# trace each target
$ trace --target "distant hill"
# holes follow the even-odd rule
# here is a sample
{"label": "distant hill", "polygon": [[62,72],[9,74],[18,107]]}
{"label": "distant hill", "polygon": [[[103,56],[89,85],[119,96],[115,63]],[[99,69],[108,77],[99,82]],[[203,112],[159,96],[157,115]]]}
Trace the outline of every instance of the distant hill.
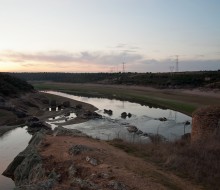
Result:
{"label": "distant hill", "polygon": [[40,73],[8,73],[11,75],[29,81],[50,81],[54,82],[77,83],[93,83],[114,84],[137,85],[142,85],[154,87],[159,88],[188,88],[203,87],[216,88],[220,88],[220,71],[202,71],[198,72],[189,72],[167,73],[130,73],[132,72],[124,73],[46,73],[48,72]]}
{"label": "distant hill", "polygon": [[0,73],[0,95],[3,96],[10,96],[17,95],[17,94],[29,92],[34,90],[33,86],[29,84],[25,81],[19,78],[12,76],[9,75],[4,73]]}

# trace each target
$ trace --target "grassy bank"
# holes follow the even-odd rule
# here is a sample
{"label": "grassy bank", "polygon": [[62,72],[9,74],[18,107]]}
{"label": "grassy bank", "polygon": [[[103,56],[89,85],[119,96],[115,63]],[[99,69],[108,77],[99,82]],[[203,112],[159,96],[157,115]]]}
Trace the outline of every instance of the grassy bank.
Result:
{"label": "grassy bank", "polygon": [[184,113],[188,115],[191,115],[193,111],[202,106],[220,104],[219,98],[209,98],[204,96],[200,96],[191,94],[185,94],[180,91],[174,90],[167,90],[151,89],[143,87],[144,88],[138,88],[134,86],[105,85],[93,84],[77,84],[46,82],[33,82],[34,87],[39,90],[54,90],[63,92],[75,95],[87,96],[92,97],[101,97],[112,98],[122,100],[126,100],[155,107],[168,108]]}
{"label": "grassy bank", "polygon": [[[165,171],[169,171],[179,176],[188,180],[195,181],[193,182],[199,184],[205,187],[201,189],[211,189],[215,190],[219,189],[220,183],[220,164],[219,160],[220,150],[220,142],[219,137],[213,137],[203,142],[195,143],[191,144],[188,140],[181,140],[174,142],[164,142],[144,144],[132,144],[127,142],[123,142],[121,139],[116,139],[108,143],[130,154],[143,159],[144,160],[149,163],[149,162],[157,165],[160,169]],[[157,175],[157,173],[152,173],[151,176]],[[175,189],[174,187],[169,189]]]}

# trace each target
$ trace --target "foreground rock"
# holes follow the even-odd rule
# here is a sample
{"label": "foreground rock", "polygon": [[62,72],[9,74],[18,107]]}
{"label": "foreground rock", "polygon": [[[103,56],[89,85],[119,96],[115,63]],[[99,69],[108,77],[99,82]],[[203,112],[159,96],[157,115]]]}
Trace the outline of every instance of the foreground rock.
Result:
{"label": "foreground rock", "polygon": [[[50,189],[55,186],[56,182],[57,184],[59,180],[59,174],[54,173],[54,170],[48,171],[46,169],[43,164],[43,160],[41,156],[38,151],[38,147],[42,144],[43,146],[47,146],[43,143],[45,137],[47,133],[46,131],[42,129],[42,130],[34,134],[34,135],[30,141],[28,147],[23,151],[16,156],[12,162],[3,173],[3,175],[10,178],[14,180],[16,187],[16,189],[28,189],[26,190],[33,189],[46,189],[44,190]],[[71,130],[60,127],[58,127],[53,134],[54,136],[59,135],[82,136],[86,136],[79,131],[77,130]]]}
{"label": "foreground rock", "polygon": [[27,127],[28,125],[28,129],[27,129],[30,134],[33,134],[41,130],[42,129],[47,130],[51,130],[51,127],[44,122],[39,120],[37,117],[33,117],[29,118],[26,122]]}
{"label": "foreground rock", "polygon": [[44,177],[45,175],[44,170],[42,167],[42,160],[36,148],[42,141],[45,135],[46,134],[42,131],[35,134],[30,141],[28,146],[25,150],[18,154],[12,162],[3,173],[4,176],[9,177],[14,180],[16,186],[18,187],[30,185],[34,179],[34,178],[38,178],[39,176]]}
{"label": "foreground rock", "polygon": [[[121,150],[108,144],[107,142],[96,140],[88,137],[84,134],[77,130],[66,129],[62,127],[57,127],[52,133],[42,129],[35,134],[29,143],[28,147],[18,155],[5,171],[4,175],[12,178],[15,182],[17,190],[86,190],[129,190],[133,189],[138,190],[149,190],[156,189],[160,190],[167,189],[163,182],[160,183],[162,177],[163,178],[168,179],[170,184],[174,180],[173,175],[170,178],[167,172],[157,171],[157,168],[139,158],[132,156]],[[187,189],[197,189],[190,185],[185,180],[182,182],[178,179],[179,184],[178,189],[183,186]]]}

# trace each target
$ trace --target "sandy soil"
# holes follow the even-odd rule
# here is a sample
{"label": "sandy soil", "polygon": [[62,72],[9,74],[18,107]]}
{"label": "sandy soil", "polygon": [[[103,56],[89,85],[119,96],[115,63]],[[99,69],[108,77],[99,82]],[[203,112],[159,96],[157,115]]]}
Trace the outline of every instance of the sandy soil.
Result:
{"label": "sandy soil", "polygon": [[[112,182],[116,181],[125,185],[126,189],[145,190],[150,190],[157,189],[155,190],[172,189],[201,189],[200,187],[193,184],[185,179],[182,179],[166,171],[161,170],[160,168],[139,158],[129,155],[123,151],[116,148],[103,141],[100,141],[85,137],[57,136],[49,136],[49,134],[39,148],[39,151],[44,161],[44,166],[50,170],[55,169],[55,173],[61,173],[61,177],[60,182],[55,189],[70,189],[70,187],[75,187],[75,189],[82,189],[70,181],[73,179],[68,174],[68,168],[73,164],[78,169],[74,177],[86,180],[86,179],[104,189],[114,189],[109,187]],[[70,148],[75,145],[84,145],[94,150],[91,151],[86,151],[76,155],[71,155],[68,153]],[[98,165],[92,165],[86,161],[87,157],[93,158],[98,161]]]}

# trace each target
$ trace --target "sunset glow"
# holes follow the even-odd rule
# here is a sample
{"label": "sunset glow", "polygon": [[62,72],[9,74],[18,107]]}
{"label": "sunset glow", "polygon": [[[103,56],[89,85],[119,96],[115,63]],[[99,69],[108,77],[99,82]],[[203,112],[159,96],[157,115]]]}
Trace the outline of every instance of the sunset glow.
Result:
{"label": "sunset glow", "polygon": [[220,15],[220,1],[216,0],[209,1],[203,0],[170,1],[156,0],[140,0],[136,1],[130,0],[114,0],[110,1],[104,0],[84,0],[80,1],[70,0],[66,1],[54,0],[43,1],[43,0],[34,1],[22,0],[0,0],[0,22],[1,26],[0,37],[0,67],[1,71],[9,71],[18,72],[22,71],[33,72],[49,71],[54,72],[118,72],[122,70],[122,63],[126,62],[126,71],[137,72],[169,72],[171,66],[175,66],[175,56],[179,54],[180,71],[195,70],[216,70],[220,69],[220,25],[219,19]]}

